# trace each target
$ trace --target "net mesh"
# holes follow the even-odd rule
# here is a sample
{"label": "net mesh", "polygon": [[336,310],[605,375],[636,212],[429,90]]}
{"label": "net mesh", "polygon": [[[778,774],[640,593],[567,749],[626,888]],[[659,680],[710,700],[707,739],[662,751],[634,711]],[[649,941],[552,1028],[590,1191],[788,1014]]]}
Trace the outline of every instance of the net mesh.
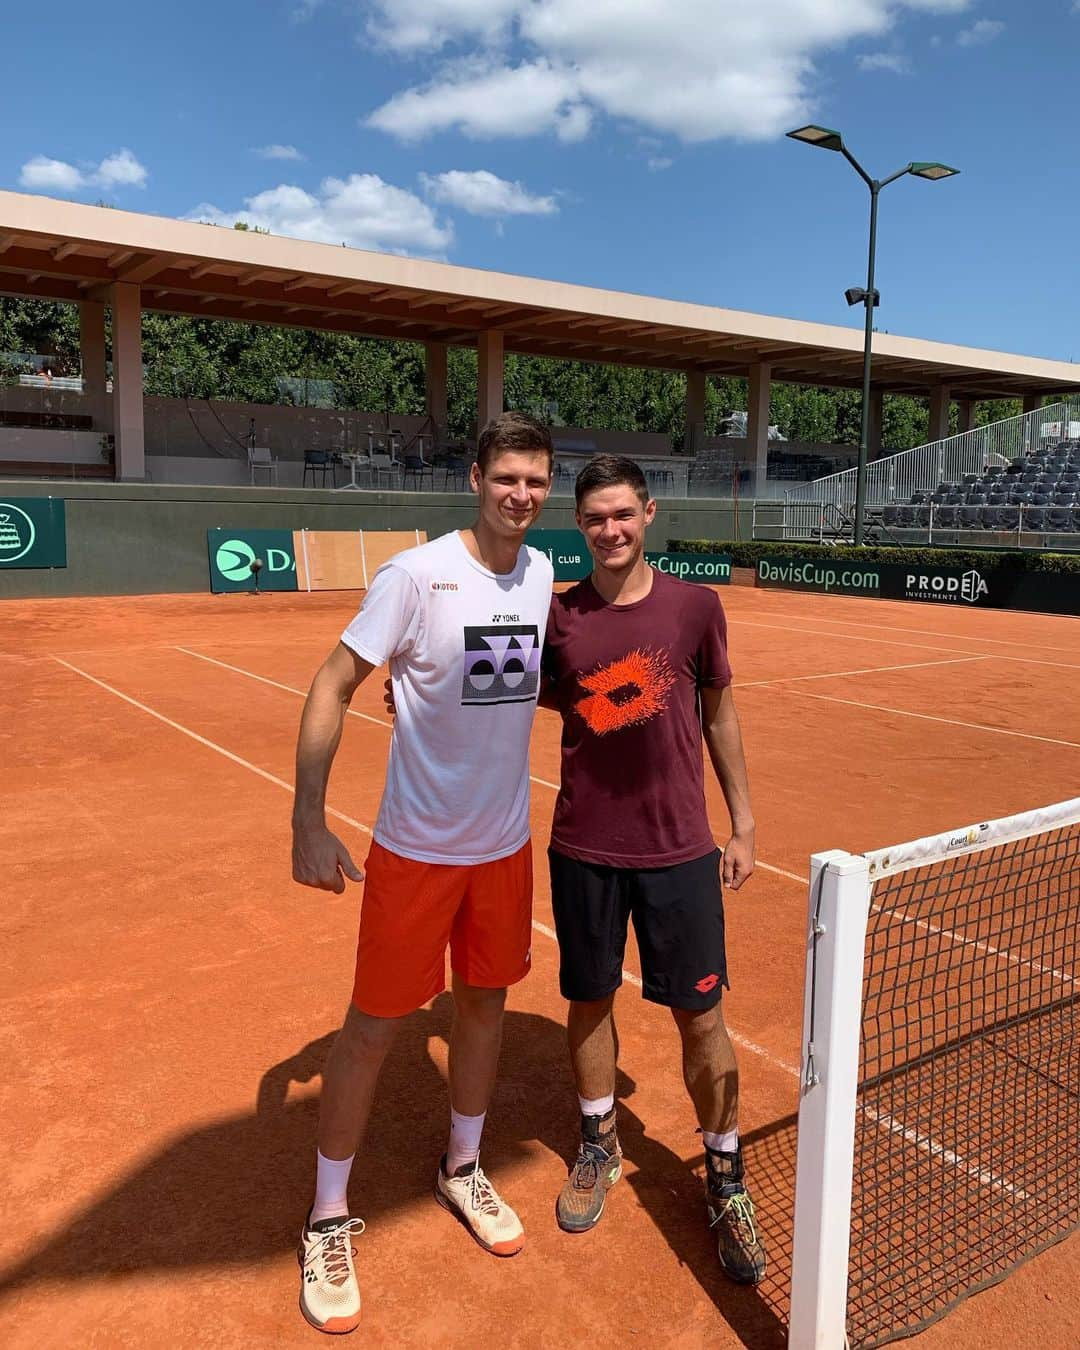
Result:
{"label": "net mesh", "polygon": [[961,857],[946,858],[887,877],[874,885],[867,938],[853,1192],[848,1315],[850,1345],[871,1348],[913,1333],[1080,1225],[1080,1039],[1077,1034],[1080,1003],[1080,828],[1075,823]]}

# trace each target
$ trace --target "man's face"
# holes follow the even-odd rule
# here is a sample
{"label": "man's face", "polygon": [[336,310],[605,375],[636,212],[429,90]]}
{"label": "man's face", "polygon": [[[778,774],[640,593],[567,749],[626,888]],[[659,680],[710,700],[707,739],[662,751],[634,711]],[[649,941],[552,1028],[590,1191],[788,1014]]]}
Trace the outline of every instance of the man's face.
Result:
{"label": "man's face", "polygon": [[534,524],[551,489],[550,459],[545,451],[495,451],[483,475],[475,462],[470,470],[470,484],[478,499],[480,518],[484,525],[502,538],[522,540],[527,530]]}
{"label": "man's face", "polygon": [[576,514],[576,519],[596,566],[604,571],[621,572],[633,567],[643,555],[646,529],[655,516],[656,504],[652,499],[643,505],[635,491],[629,484],[593,489],[584,496]]}

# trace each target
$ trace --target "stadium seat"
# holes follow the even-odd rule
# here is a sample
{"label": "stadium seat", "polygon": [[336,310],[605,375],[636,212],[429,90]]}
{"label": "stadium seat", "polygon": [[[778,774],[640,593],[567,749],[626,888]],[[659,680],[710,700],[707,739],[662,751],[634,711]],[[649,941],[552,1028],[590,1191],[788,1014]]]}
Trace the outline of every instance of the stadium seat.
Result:
{"label": "stadium seat", "polygon": [[956,508],[950,505],[943,505],[935,508],[933,522],[936,527],[945,528],[953,528],[956,523],[956,518],[957,512]]}
{"label": "stadium seat", "polygon": [[888,504],[882,507],[882,522],[887,527],[895,527],[898,522],[898,517],[899,507],[894,504]]}
{"label": "stadium seat", "polygon": [[914,527],[915,519],[915,508],[907,504],[898,506],[897,525],[901,528],[910,528]]}
{"label": "stadium seat", "polygon": [[959,511],[959,521],[960,527],[966,529],[979,528],[981,525],[981,512],[979,507],[973,506],[962,506]]}
{"label": "stadium seat", "polygon": [[1054,506],[1048,509],[1045,515],[1047,529],[1058,531],[1070,530],[1072,521],[1072,509]]}
{"label": "stadium seat", "polygon": [[1080,472],[1071,468],[1062,471],[1059,475],[1059,484],[1075,484],[1080,483]]}
{"label": "stadium seat", "polygon": [[1059,490],[1053,494],[1052,503],[1055,506],[1063,506],[1070,507],[1075,504],[1076,494],[1073,490]]}
{"label": "stadium seat", "polygon": [[929,504],[921,504],[910,508],[913,514],[914,523],[915,527],[924,529],[929,525],[931,508]]}
{"label": "stadium seat", "polygon": [[979,475],[972,473],[967,473],[962,476],[962,485],[967,489],[979,481]]}
{"label": "stadium seat", "polygon": [[992,530],[1001,528],[1002,511],[1009,508],[1001,508],[995,505],[988,505],[983,507],[980,512],[981,523],[983,528]]}
{"label": "stadium seat", "polygon": [[910,500],[911,504],[915,505],[927,503],[932,500],[933,495],[930,490],[917,490],[912,493]]}
{"label": "stadium seat", "polygon": [[1071,527],[1074,532],[1080,532],[1080,506],[1074,506],[1071,515]]}
{"label": "stadium seat", "polygon": [[998,528],[1005,530],[1015,530],[1019,523],[1019,509],[1014,506],[1006,506],[999,509],[998,514]]}
{"label": "stadium seat", "polygon": [[1008,501],[1008,495],[1000,491],[991,491],[987,497],[987,505],[994,507],[1005,505]]}
{"label": "stadium seat", "polygon": [[988,465],[984,472],[984,477],[996,477],[1002,475],[1004,471],[1002,465]]}
{"label": "stadium seat", "polygon": [[979,487],[971,487],[965,494],[965,505],[981,505],[986,504],[987,498],[987,494]]}

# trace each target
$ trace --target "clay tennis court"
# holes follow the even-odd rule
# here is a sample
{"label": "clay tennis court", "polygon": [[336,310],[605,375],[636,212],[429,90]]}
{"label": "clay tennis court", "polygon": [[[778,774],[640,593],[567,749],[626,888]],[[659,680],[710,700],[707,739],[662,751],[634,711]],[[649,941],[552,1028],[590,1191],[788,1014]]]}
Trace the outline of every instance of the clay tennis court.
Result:
{"label": "clay tennis court", "polygon": [[[288,862],[292,758],[302,697],[318,664],[356,608],[356,595],[327,593],[6,602],[1,637],[4,1055],[0,1339],[6,1347],[314,1345],[317,1339],[297,1311],[296,1237],[310,1197],[320,1067],[350,995],[359,887],[339,897],[294,886]],[[356,1245],[366,1312],[356,1343],[414,1347],[709,1346],[780,1350],[786,1331],[808,857],[813,850],[876,848],[1075,796],[1080,775],[1080,627],[1064,618],[728,588],[722,590],[758,821],[758,873],[727,905],[732,993],[726,1011],[740,1054],[747,1172],[770,1249],[770,1275],[758,1290],[735,1289],[720,1276],[704,1223],[692,1110],[682,1087],[676,1035],[667,1012],[640,1001],[633,950],[619,1006],[621,1135],[628,1165],[598,1230],[573,1238],[556,1230],[552,1208],[577,1131],[543,855],[558,776],[558,717],[541,710],[533,737],[533,825],[538,877],[532,976],[510,993],[502,1066],[483,1147],[483,1166],[525,1222],[528,1247],[512,1262],[489,1259],[432,1201],[431,1182],[446,1135],[446,995],[408,1022],[381,1081],[368,1142],[353,1171],[352,1197],[369,1230]],[[912,1341],[921,1348],[1011,1345],[1022,1326],[1047,1350],[1074,1348],[1080,1315],[1080,1240],[1070,1238]],[[357,693],[331,781],[332,826],[362,859],[377,809],[389,734],[378,678]],[[718,838],[724,838],[723,800],[713,784],[708,801]]]}

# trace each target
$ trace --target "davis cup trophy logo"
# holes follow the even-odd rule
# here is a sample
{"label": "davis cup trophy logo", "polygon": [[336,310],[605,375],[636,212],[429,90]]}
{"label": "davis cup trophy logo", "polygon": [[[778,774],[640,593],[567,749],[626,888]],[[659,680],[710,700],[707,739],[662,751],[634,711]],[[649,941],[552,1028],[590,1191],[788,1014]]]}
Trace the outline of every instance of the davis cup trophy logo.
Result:
{"label": "davis cup trophy logo", "polygon": [[33,546],[36,535],[35,526],[30,516],[24,511],[10,503],[0,502],[0,565],[17,561],[26,555]]}
{"label": "davis cup trophy logo", "polygon": [[232,539],[225,542],[218,548],[215,559],[218,570],[226,580],[238,582],[250,579],[252,575],[252,565],[256,557],[254,550],[243,540]]}

